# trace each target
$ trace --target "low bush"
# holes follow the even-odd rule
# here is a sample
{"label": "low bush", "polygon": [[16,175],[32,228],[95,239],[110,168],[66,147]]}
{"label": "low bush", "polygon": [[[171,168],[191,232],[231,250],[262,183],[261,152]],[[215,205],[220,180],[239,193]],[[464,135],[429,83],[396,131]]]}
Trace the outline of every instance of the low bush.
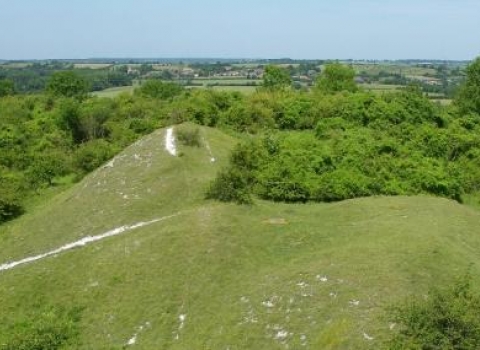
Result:
{"label": "low bush", "polygon": [[263,166],[267,152],[258,141],[253,141],[237,146],[232,152],[230,159],[230,166],[220,171],[216,178],[210,185],[206,194],[206,199],[214,199],[226,202],[236,202],[240,204],[247,204],[252,202],[252,197],[253,187],[256,182],[257,171]]}
{"label": "low bush", "polygon": [[393,338],[386,343],[386,348],[391,350],[444,349],[472,350],[480,348],[480,295],[474,292],[471,284],[471,280],[468,276],[459,280],[452,286],[445,288],[432,288],[426,298],[418,298],[410,299],[402,305],[391,308],[392,321],[396,323],[398,330]]}
{"label": "low bush", "polygon": [[74,346],[78,335],[78,326],[80,319],[80,309],[76,308],[68,310],[56,307],[47,309],[24,320],[16,323],[9,327],[7,338],[0,342],[0,350],[54,350],[59,349],[66,345]]}
{"label": "low bush", "polygon": [[74,166],[82,173],[87,173],[97,168],[115,155],[117,151],[115,147],[103,139],[95,140],[83,144],[79,147],[75,153],[74,158]]}
{"label": "low bush", "polygon": [[23,214],[24,213],[24,209],[21,203],[21,190],[18,183],[12,178],[4,177],[0,176],[0,224],[7,221],[11,220]]}
{"label": "low bush", "polygon": [[206,199],[215,199],[224,202],[235,202],[239,204],[251,204],[252,200],[249,181],[245,175],[239,169],[233,168],[228,168],[220,172],[207,190]]}
{"label": "low bush", "polygon": [[191,125],[186,124],[180,126],[175,129],[175,132],[177,139],[182,145],[192,147],[199,147],[202,145],[202,141],[199,128]]}

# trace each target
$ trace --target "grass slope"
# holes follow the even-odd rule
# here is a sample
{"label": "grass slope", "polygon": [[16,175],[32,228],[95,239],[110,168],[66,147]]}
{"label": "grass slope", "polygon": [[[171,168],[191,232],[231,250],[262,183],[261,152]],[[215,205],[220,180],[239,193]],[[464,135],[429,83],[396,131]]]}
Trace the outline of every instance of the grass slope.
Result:
{"label": "grass slope", "polygon": [[365,349],[378,348],[382,340],[391,334],[389,319],[385,316],[385,307],[412,293],[423,294],[431,284],[449,282],[470,267],[473,274],[480,271],[479,260],[480,236],[477,228],[480,212],[448,200],[425,197],[367,198],[331,204],[286,205],[259,201],[251,207],[203,201],[203,190],[218,169],[226,162],[228,151],[235,141],[216,130],[201,129],[218,161],[212,164],[207,148],[179,148],[184,156],[172,157],[164,149],[164,130],[160,130],[140,141],[115,158],[113,166],[101,168],[72,189],[58,196],[44,207],[2,228],[0,235],[0,263],[47,251],[89,234],[97,234],[118,226],[181,212],[177,217],[50,258],[0,273],[0,345],[8,326],[42,304],[83,307],[79,349],[120,349],[136,335],[134,349]]}

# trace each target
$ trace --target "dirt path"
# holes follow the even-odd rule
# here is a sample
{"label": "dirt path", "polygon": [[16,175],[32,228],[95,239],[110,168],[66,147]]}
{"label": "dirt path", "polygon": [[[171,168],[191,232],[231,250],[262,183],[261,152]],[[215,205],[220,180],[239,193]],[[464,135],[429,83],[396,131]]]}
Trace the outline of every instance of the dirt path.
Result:
{"label": "dirt path", "polygon": [[60,253],[88,245],[89,244],[111,237],[123,234],[136,229],[147,226],[169,219],[176,217],[183,214],[179,212],[174,214],[149,221],[145,222],[140,222],[130,225],[121,226],[96,236],[88,236],[74,242],[66,244],[54,250],[38,255],[25,258],[21,260],[11,262],[0,265],[0,271],[4,271],[12,269],[18,266],[30,263],[47,258],[48,257],[56,255]]}

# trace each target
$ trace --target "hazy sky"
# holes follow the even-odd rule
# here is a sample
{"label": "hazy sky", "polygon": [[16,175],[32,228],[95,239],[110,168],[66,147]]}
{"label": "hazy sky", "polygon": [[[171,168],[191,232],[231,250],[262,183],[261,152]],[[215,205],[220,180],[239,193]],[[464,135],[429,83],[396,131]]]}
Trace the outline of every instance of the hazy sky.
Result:
{"label": "hazy sky", "polygon": [[480,0],[283,0],[65,0],[0,0],[0,59],[80,58],[101,57],[208,57],[243,58],[284,58],[398,59],[405,58],[472,59],[480,54]]}

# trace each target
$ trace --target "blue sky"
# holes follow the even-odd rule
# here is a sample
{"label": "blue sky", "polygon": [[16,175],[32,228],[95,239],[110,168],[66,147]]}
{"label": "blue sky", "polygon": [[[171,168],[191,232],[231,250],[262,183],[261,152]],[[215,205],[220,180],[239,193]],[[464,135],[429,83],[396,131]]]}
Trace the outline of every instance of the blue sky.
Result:
{"label": "blue sky", "polygon": [[480,0],[357,0],[236,0],[0,0],[0,59],[84,58],[97,57],[168,57],[289,58],[388,59],[416,58],[423,59],[472,59],[480,54]]}

